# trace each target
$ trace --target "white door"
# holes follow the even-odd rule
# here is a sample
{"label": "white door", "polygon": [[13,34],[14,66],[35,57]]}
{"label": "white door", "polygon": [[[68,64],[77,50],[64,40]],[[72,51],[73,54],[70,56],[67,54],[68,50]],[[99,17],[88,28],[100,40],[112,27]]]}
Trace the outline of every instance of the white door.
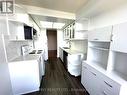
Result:
{"label": "white door", "polygon": [[111,45],[111,50],[122,52],[126,52],[127,54],[127,43],[126,45],[127,37],[127,22],[125,23],[118,24],[113,27],[113,35]]}

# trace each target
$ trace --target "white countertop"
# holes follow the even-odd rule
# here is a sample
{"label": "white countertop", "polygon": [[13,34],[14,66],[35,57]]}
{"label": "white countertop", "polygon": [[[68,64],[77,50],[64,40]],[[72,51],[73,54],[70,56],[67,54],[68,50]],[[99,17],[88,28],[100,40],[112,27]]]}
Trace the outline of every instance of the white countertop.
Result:
{"label": "white countertop", "polygon": [[35,60],[36,60],[41,56],[37,54],[29,54],[25,56],[20,56],[16,58],[9,62],[11,62],[24,61]]}
{"label": "white countertop", "polygon": [[76,50],[66,49],[62,47],[59,47],[68,53],[69,54],[87,54],[85,52]]}
{"label": "white countertop", "polygon": [[108,72],[107,70],[96,64],[92,62],[87,62],[86,60],[82,62],[84,63],[82,64],[86,64],[94,68],[98,71],[105,75],[111,79],[122,85],[126,85],[125,84],[127,85],[127,77],[123,75],[120,73],[113,71]]}
{"label": "white countertop", "polygon": [[23,61],[36,60],[42,55],[43,55],[44,52],[42,50],[40,54],[37,54],[37,52],[34,54],[30,54],[22,56],[24,55],[22,55],[17,57],[10,61],[8,62],[12,62]]}

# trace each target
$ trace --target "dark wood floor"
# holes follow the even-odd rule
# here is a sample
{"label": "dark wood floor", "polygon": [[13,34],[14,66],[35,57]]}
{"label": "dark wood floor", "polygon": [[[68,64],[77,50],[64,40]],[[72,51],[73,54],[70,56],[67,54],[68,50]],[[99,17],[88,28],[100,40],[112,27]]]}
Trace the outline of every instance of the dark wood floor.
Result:
{"label": "dark wood floor", "polygon": [[57,55],[57,50],[48,50],[48,57],[50,58],[54,58],[55,57],[56,59]]}
{"label": "dark wood floor", "polygon": [[88,95],[86,91],[82,85],[81,85],[80,81],[80,77],[76,78],[76,77],[70,75],[65,69],[61,61],[59,60],[61,59],[53,58],[49,58],[49,60],[46,64],[46,73],[42,80],[41,84],[40,91],[28,94],[25,95]]}

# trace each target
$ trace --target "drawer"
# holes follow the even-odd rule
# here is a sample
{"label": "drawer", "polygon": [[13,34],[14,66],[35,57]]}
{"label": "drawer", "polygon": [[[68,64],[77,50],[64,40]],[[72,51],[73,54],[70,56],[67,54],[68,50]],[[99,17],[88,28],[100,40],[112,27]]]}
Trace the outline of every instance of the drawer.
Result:
{"label": "drawer", "polygon": [[99,95],[116,95],[116,94],[112,92],[107,90],[108,89],[105,89],[101,91]]}
{"label": "drawer", "polygon": [[[105,95],[119,95],[120,89],[120,85],[114,81],[109,78],[105,76],[104,76],[102,84],[102,92],[107,94],[104,94]],[[103,95],[103,94],[102,94],[102,95]]]}

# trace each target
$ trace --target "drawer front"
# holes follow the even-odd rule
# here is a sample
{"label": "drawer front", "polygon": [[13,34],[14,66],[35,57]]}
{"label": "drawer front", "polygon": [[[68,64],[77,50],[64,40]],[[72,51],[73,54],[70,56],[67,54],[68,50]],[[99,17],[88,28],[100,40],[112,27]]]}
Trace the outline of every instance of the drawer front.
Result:
{"label": "drawer front", "polygon": [[[107,95],[119,95],[119,92],[120,92],[120,85],[114,81],[107,77],[105,76],[103,80],[103,83],[102,83],[102,91],[103,93],[106,93],[106,94],[104,94],[105,95],[107,94]],[[103,95],[103,94],[102,95]]]}
{"label": "drawer front", "polygon": [[107,90],[108,89],[105,89],[101,91],[99,95],[117,95],[113,93],[112,92]]}

